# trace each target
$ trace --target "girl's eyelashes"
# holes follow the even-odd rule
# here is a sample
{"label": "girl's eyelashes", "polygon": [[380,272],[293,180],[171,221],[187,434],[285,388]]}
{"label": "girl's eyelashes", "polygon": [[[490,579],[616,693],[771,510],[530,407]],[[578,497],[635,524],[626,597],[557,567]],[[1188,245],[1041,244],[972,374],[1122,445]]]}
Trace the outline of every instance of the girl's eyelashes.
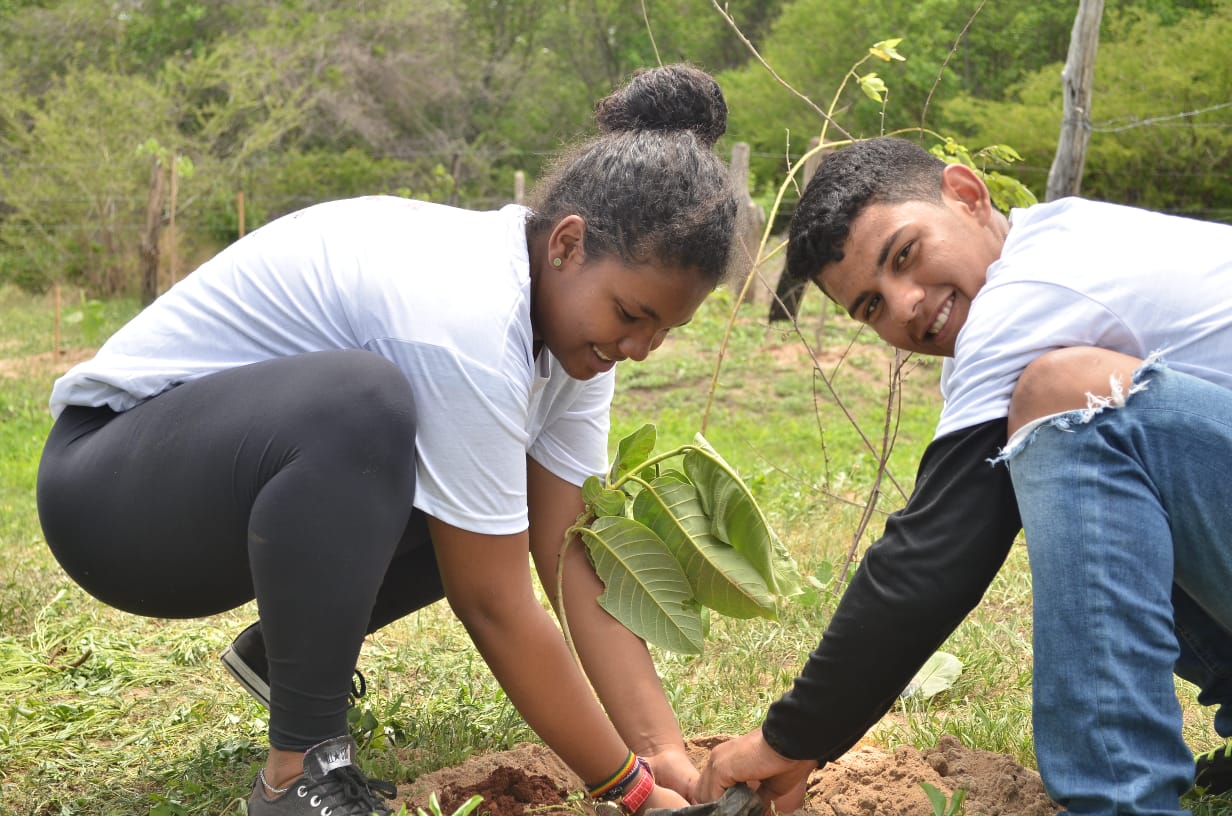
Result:
{"label": "girl's eyelashes", "polygon": [[621,319],[627,322],[633,322],[637,319],[624,308],[622,304],[617,303],[617,308]]}

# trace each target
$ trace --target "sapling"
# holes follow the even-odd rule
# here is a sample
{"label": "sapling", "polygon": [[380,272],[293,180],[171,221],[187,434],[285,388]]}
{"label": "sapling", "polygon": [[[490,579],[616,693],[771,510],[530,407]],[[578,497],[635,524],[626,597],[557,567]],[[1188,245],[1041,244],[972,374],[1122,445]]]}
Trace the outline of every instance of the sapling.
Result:
{"label": "sapling", "polygon": [[954,791],[948,802],[945,795],[941,790],[927,782],[919,782],[921,787],[930,800],[934,816],[961,816],[964,812],[964,803],[967,792],[963,787]]}
{"label": "sapling", "polygon": [[[666,650],[688,654],[701,654],[709,610],[732,617],[777,619],[777,602],[802,592],[797,567],[769,525],[745,483],[699,433],[691,443],[652,456],[656,440],[656,426],[648,424],[621,440],[608,474],[590,477],[582,486],[587,508],[566,534],[566,543],[579,536],[605,589],[599,598],[600,605],[639,637]],[[568,629],[562,605],[561,620],[568,638]]]}

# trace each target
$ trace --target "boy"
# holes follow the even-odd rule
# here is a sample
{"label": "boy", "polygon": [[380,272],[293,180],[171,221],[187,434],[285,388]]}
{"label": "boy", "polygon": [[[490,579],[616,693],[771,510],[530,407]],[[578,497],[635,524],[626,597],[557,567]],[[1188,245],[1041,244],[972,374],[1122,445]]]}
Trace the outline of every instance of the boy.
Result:
{"label": "boy", "polygon": [[[1183,741],[1172,671],[1199,685],[1203,704],[1219,704],[1215,730],[1232,737],[1232,641],[1232,488],[1220,474],[1232,459],[1232,228],[1073,198],[1016,211],[1009,220],[993,207],[981,178],[962,165],[947,165],[910,141],[884,137],[858,142],[824,160],[793,216],[787,274],[810,280],[894,347],[943,357],[944,409],[907,506],[890,517],[883,537],[869,549],[819,644],[789,692],[771,706],[762,728],[716,748],[698,786],[703,799],[736,782],[758,780],[783,811],[799,807],[809,771],[843,754],[887,711],[917,669],[980,600],[1021,527],[1026,528],[1034,594],[1034,729],[1040,772],[1051,796],[1074,814],[1183,814],[1178,799],[1194,783],[1194,760]],[[1222,748],[1200,762],[1198,782],[1213,791],[1229,783]]]}

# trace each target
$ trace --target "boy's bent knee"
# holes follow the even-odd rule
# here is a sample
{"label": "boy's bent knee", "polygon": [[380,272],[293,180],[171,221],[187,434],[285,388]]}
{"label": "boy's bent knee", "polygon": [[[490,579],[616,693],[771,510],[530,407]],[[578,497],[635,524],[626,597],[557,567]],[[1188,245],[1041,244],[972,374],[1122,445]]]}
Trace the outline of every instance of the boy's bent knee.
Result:
{"label": "boy's bent knee", "polygon": [[1008,433],[1010,437],[1026,424],[1041,418],[1068,411],[1089,408],[1093,400],[1112,400],[1128,391],[1134,372],[1143,362],[1140,358],[1095,347],[1074,347],[1054,350],[1041,355],[1026,367],[1016,384],[1009,410]]}

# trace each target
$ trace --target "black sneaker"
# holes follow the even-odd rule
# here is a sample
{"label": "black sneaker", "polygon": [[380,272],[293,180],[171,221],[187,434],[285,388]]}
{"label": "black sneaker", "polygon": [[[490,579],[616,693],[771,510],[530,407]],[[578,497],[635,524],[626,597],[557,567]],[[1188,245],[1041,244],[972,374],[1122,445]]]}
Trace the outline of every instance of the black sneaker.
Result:
{"label": "black sneaker", "polygon": [[1208,795],[1219,795],[1232,790],[1232,738],[1225,745],[1195,756],[1195,785]]}
{"label": "black sneaker", "polygon": [[304,757],[304,772],[272,799],[262,776],[258,776],[248,801],[248,816],[387,816],[392,816],[393,812],[384,802],[397,796],[396,787],[389,782],[367,778],[353,762],[357,744],[348,736],[340,736],[318,744],[307,751]]}
{"label": "black sneaker", "polygon": [[[259,621],[244,629],[221,654],[220,659],[228,671],[250,695],[268,709],[270,704],[270,690],[268,678],[268,661]],[[356,668],[350,696],[352,704],[366,694],[366,680]]]}

